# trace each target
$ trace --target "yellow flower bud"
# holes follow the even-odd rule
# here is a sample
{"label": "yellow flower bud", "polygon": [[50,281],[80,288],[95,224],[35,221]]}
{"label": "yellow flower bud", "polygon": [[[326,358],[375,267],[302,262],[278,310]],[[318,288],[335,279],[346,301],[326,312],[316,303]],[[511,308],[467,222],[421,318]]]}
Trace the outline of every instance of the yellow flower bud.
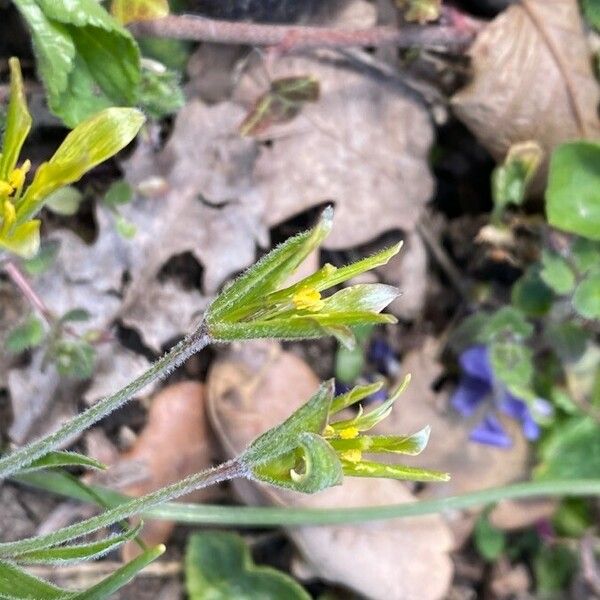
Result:
{"label": "yellow flower bud", "polygon": [[0,196],[6,196],[10,195],[14,191],[13,188],[8,182],[0,180]]}
{"label": "yellow flower bud", "polygon": [[10,173],[9,178],[9,182],[12,187],[16,189],[22,188],[24,184],[26,175],[31,168],[31,164],[30,160],[26,160],[20,168],[16,168]]}

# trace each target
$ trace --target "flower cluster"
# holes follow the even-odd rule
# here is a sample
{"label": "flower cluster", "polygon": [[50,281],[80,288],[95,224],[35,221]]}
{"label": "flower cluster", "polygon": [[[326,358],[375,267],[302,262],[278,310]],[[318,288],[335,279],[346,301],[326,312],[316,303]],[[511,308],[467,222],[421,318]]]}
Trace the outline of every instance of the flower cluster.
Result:
{"label": "flower cluster", "polygon": [[524,436],[529,440],[536,440],[540,434],[540,428],[533,414],[546,415],[551,411],[550,403],[540,398],[536,399],[532,406],[524,400],[515,396],[495,378],[490,362],[488,350],[486,346],[474,346],[461,353],[460,364],[463,375],[455,392],[451,399],[452,406],[464,416],[469,417],[473,415],[480,409],[484,412],[482,420],[475,426],[470,435],[472,441],[504,448],[511,447],[512,441],[499,419],[497,413],[502,413],[520,422]]}
{"label": "flower cluster", "polygon": [[298,491],[312,493],[340,483],[344,476],[377,477],[417,481],[448,481],[449,475],[445,473],[398,464],[388,464],[364,458],[364,454],[401,454],[414,456],[420,454],[427,444],[431,428],[427,427],[412,435],[370,435],[365,433],[389,416],[395,403],[411,378],[407,376],[404,381],[389,398],[368,412],[359,407],[357,413],[351,417],[335,420],[339,413],[369,397],[381,388],[380,383],[356,387],[345,394],[333,397],[333,380],[323,384],[315,395],[285,422],[264,434],[252,443],[242,457],[251,478]]}
{"label": "flower cluster", "polygon": [[32,257],[39,249],[39,237],[40,221],[32,218],[40,211],[48,197],[59,188],[77,181],[89,170],[114,155],[128,144],[137,134],[144,121],[142,113],[138,110],[130,108],[110,108],[102,111],[77,126],[65,139],[52,158],[37,169],[29,186],[24,185],[32,163],[28,160],[17,166],[22,148],[31,127],[31,119],[26,102],[19,62],[15,57],[9,60],[11,76],[10,97],[0,159],[0,247],[24,257]]}

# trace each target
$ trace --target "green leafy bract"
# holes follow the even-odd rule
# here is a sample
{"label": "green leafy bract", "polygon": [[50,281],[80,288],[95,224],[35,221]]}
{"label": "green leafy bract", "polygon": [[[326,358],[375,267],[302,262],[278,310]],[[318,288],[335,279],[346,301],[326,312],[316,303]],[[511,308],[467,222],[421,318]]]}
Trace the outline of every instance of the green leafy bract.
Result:
{"label": "green leafy bract", "polygon": [[37,61],[38,73],[46,88],[50,109],[69,126],[73,127],[99,110],[112,106],[132,106],[138,99],[140,76],[140,59],[138,47],[131,34],[106,12],[102,5],[95,0],[15,0],[16,5],[31,30],[33,46]]}

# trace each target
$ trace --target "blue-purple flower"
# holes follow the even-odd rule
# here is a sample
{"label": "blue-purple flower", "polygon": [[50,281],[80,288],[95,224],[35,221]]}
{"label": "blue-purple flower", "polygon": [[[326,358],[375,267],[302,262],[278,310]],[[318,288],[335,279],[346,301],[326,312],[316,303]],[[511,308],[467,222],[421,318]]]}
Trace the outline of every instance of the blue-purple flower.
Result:
{"label": "blue-purple flower", "polygon": [[[476,442],[506,448],[512,446],[512,441],[498,417],[499,412],[504,414],[520,422],[524,436],[529,440],[536,440],[540,434],[540,428],[533,416],[529,404],[515,396],[495,377],[489,360],[488,349],[484,346],[473,346],[462,353],[460,357],[460,365],[463,374],[451,400],[452,406],[465,417],[472,416],[481,406],[486,405],[483,418],[471,432],[469,439]],[[551,411],[551,405],[546,401],[538,397],[535,401],[535,410],[541,414],[548,415]]]}

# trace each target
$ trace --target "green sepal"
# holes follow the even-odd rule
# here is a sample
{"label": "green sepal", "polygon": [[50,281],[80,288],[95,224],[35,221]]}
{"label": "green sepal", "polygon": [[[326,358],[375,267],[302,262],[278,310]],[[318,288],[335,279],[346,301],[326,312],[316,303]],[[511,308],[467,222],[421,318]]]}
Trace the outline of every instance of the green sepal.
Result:
{"label": "green sepal", "polygon": [[146,119],[138,109],[113,107],[106,109],[87,119],[70,132],[51,159],[38,168],[32,182],[17,205],[17,222],[22,223],[39,211],[47,196],[59,188],[77,181],[87,172],[114,155],[126,146],[134,139]]}
{"label": "green sepal", "polygon": [[0,231],[0,246],[26,259],[34,257],[37,253],[40,247],[40,220],[31,220],[15,227],[8,233],[3,235]]}
{"label": "green sepal", "polygon": [[96,460],[81,454],[75,452],[61,451],[54,451],[34,461],[25,468],[19,471],[19,474],[46,469],[51,469],[69,467],[79,467],[96,470],[105,470],[107,466]]}
{"label": "green sepal", "polygon": [[10,98],[6,118],[6,125],[2,145],[2,154],[0,158],[0,180],[6,181],[17,164],[22,147],[31,127],[32,120],[28,110],[23,83],[19,60],[13,57],[9,59],[10,77]]}
{"label": "green sepal", "polygon": [[379,313],[393,301],[399,294],[398,289],[389,285],[373,283],[375,284],[359,284],[347,287],[324,299],[323,303],[323,307],[320,312],[327,313],[356,312],[362,311]]}
{"label": "green sepal", "polygon": [[141,522],[139,525],[124,532],[98,541],[87,543],[56,547],[27,552],[19,555],[15,557],[18,562],[24,564],[53,564],[55,563],[66,564],[95,559],[115,550],[123,544],[135,538],[140,532],[142,528]]}
{"label": "green sepal", "polygon": [[333,415],[350,406],[351,406],[377,392],[383,387],[383,382],[380,381],[372,384],[357,386],[345,393],[334,397],[331,404],[330,414]]}
{"label": "green sepal", "polygon": [[401,454],[413,456],[419,455],[425,448],[429,440],[431,428],[427,426],[411,436],[361,436],[351,439],[333,439],[328,440],[330,444],[338,453],[353,450],[358,450],[365,453],[388,453]]}
{"label": "green sepal", "polygon": [[369,461],[362,460],[358,462],[353,462],[342,459],[342,465],[344,476],[363,477],[373,477],[402,480],[424,482],[440,482],[449,481],[450,475],[447,473],[402,465],[385,464]]}
{"label": "green sepal", "polygon": [[298,435],[296,448],[284,454],[262,462],[250,464],[250,471],[254,479],[276,486],[304,493],[314,493],[342,483],[343,475],[340,459],[335,451],[327,441],[319,435],[311,432],[305,432]]}

